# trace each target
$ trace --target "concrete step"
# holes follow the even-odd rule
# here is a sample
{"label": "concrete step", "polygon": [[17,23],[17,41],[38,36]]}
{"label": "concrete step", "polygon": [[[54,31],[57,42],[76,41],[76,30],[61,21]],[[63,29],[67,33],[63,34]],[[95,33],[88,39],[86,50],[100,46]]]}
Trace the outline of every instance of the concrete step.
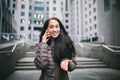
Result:
{"label": "concrete step", "polygon": [[[115,69],[107,68],[88,68],[84,69],[76,69],[73,71],[72,72],[68,72],[69,76],[69,79],[72,80],[120,80],[120,71]],[[39,80],[39,76],[41,75],[41,70],[23,70],[19,71],[16,71],[11,74],[6,80]],[[2,78],[1,80],[3,80]]]}
{"label": "concrete step", "polygon": [[[91,63],[95,64],[96,62],[96,64],[101,63],[103,63],[98,59],[87,58],[81,57],[76,57],[76,59],[75,59],[77,63],[86,63],[90,64]],[[16,62],[19,63],[24,63],[27,62],[25,63],[29,62],[33,62],[35,57],[23,57],[25,58],[22,58]]]}
{"label": "concrete step", "polygon": [[24,57],[20,59],[16,62],[19,63],[21,63],[24,62],[22,63],[27,62],[25,63],[29,62],[33,62],[34,61],[34,57]]}
{"label": "concrete step", "polygon": [[31,52],[29,51],[33,52],[34,51],[35,53],[36,49],[37,48],[30,48],[26,51],[28,51]]}
{"label": "concrete step", "polygon": [[[105,68],[108,66],[106,65],[102,62],[97,59],[88,58],[80,57],[76,57],[77,67],[75,68]],[[14,69],[19,70],[36,70],[36,68],[33,62],[34,61],[34,57],[25,57],[17,61],[16,68]]]}
{"label": "concrete step", "polygon": [[36,47],[37,46],[34,45],[30,46],[30,49],[36,49]]}
{"label": "concrete step", "polygon": [[[89,65],[94,66],[95,65],[99,66],[97,65],[103,65],[105,63],[101,62],[77,62],[77,65],[80,65],[78,66],[82,65],[86,66]],[[16,66],[34,66],[34,62],[33,61],[29,62],[28,61],[26,62],[17,62]]]}
{"label": "concrete step", "polygon": [[83,57],[76,57],[75,60],[81,62],[90,62],[101,61],[98,59],[89,58]]}
{"label": "concrete step", "polygon": [[[18,70],[36,70],[36,68],[33,63],[29,64],[28,63],[26,64],[20,64],[16,65],[15,69]],[[103,64],[95,65],[97,64],[93,65],[94,64],[90,65],[85,64],[87,65],[81,65],[77,64],[76,68],[80,69],[83,68],[107,68],[108,66],[104,64]]]}
{"label": "concrete step", "polygon": [[25,62],[23,63],[17,63],[16,66],[34,66],[34,63],[32,62],[26,62],[28,63]]}
{"label": "concrete step", "polygon": [[[78,63],[77,61],[77,65],[101,65],[105,63],[102,62],[85,62],[79,63],[81,62]],[[17,62],[16,66],[34,66],[34,63],[32,62],[23,62],[21,63],[22,62],[18,63]]]}
{"label": "concrete step", "polygon": [[108,66],[104,64],[95,65],[97,64],[93,65],[78,65],[75,67],[80,69],[81,68],[107,68]]}
{"label": "concrete step", "polygon": [[23,57],[25,58],[21,58],[21,59],[17,61],[16,65],[15,70],[36,70],[35,65],[34,67],[34,63],[33,60],[34,62],[34,57]]}
{"label": "concrete step", "polygon": [[31,45],[33,46],[29,46],[31,47],[27,50],[30,51],[35,51],[36,50],[36,46],[35,45]]}
{"label": "concrete step", "polygon": [[17,66],[16,65],[15,70],[36,70],[36,67],[34,66]]}
{"label": "concrete step", "polygon": [[35,51],[31,51],[29,52],[25,52],[25,57],[35,57]]}
{"label": "concrete step", "polygon": [[91,65],[100,64],[104,64],[104,63],[99,61],[95,62],[83,62],[77,61],[76,60],[77,64],[82,65]]}

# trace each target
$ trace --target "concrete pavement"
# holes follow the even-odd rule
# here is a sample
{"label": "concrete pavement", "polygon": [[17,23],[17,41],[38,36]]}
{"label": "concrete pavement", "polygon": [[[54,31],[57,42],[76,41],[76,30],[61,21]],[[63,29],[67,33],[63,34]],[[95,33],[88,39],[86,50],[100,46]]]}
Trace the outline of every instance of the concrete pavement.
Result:
{"label": "concrete pavement", "polygon": [[[86,69],[77,69],[71,72],[69,72],[69,76],[70,80],[120,80],[120,70],[118,70],[107,68],[90,68]],[[39,80],[40,72],[39,70],[17,70],[19,71],[16,70],[15,72],[8,77],[9,78],[5,80]]]}

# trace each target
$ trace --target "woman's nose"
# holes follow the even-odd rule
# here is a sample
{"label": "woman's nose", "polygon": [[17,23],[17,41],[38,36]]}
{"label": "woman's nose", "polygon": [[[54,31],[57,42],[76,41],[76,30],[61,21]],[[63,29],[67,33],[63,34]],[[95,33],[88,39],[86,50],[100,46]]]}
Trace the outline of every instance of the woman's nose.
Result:
{"label": "woman's nose", "polygon": [[57,29],[58,28],[54,27],[53,30],[56,31]]}

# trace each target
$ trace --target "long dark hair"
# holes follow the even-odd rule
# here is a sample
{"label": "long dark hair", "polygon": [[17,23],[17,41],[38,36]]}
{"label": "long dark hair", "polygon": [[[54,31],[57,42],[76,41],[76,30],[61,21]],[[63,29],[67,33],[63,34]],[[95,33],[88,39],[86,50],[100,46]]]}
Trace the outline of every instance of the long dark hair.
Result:
{"label": "long dark hair", "polygon": [[[54,59],[56,62],[60,62],[62,59],[66,58],[71,59],[73,55],[74,57],[76,53],[75,51],[74,44],[71,38],[70,38],[63,25],[59,19],[54,17],[55,18],[51,18],[47,20],[46,21],[44,24],[40,37],[40,43],[42,41],[42,37],[44,34],[48,26],[50,20],[56,20],[59,24],[60,28],[60,32],[59,36],[55,39],[54,49],[53,53]],[[47,44],[50,45],[51,44],[51,40],[52,39],[48,40]]]}

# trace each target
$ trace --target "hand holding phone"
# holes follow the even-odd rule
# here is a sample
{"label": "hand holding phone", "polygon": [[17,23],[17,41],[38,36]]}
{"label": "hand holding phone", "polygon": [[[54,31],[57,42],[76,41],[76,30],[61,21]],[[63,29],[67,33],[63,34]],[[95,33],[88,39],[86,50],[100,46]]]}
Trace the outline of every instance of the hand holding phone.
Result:
{"label": "hand holding phone", "polygon": [[45,33],[42,37],[42,41],[43,43],[47,43],[47,42],[50,38],[50,34],[48,30],[47,29]]}

